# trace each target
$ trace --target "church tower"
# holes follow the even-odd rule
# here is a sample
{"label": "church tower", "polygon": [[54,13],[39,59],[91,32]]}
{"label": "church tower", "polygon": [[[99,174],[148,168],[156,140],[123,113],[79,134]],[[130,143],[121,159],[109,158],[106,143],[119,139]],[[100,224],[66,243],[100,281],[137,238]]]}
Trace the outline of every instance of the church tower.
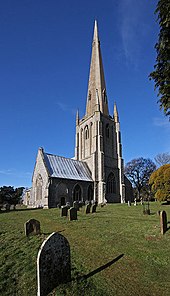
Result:
{"label": "church tower", "polygon": [[94,181],[94,194],[93,199],[97,200],[100,204],[106,200],[110,203],[113,202],[125,202],[125,193],[123,165],[122,152],[121,138],[119,118],[116,104],[114,104],[114,110],[113,117],[109,115],[108,106],[108,101],[101,53],[99,37],[98,34],[97,21],[95,21],[94,30],[89,78],[85,116],[80,120],[79,115],[77,111],[76,122],[76,137],[75,158],[76,160],[85,161],[91,171],[92,177]]}

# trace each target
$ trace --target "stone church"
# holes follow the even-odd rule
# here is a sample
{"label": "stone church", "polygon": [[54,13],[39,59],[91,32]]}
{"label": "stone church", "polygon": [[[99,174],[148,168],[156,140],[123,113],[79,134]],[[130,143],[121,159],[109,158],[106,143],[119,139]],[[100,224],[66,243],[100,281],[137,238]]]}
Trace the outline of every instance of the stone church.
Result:
{"label": "stone church", "polygon": [[120,126],[119,118],[116,104],[114,104],[114,109],[113,116],[109,115],[108,106],[108,100],[101,54],[100,43],[98,33],[97,23],[95,20],[92,48],[91,61],[87,95],[86,110],[84,117],[80,119],[78,111],[76,117],[76,132],[75,157],[71,159],[47,153],[41,148],[39,149],[33,174],[29,206],[36,207],[51,208],[59,205],[63,205],[68,202],[71,204],[76,200],[80,201],[93,200],[98,201],[98,203],[108,202],[109,203],[123,203],[132,198],[132,189],[131,184],[124,174],[124,162],[122,156],[122,150]]}

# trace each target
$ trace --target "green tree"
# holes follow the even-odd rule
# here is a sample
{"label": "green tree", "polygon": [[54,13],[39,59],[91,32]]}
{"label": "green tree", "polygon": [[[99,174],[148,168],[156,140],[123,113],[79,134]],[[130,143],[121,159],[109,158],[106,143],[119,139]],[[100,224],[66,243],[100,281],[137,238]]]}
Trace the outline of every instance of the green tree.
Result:
{"label": "green tree", "polygon": [[14,205],[14,209],[16,205],[20,201],[23,191],[24,187],[21,187],[14,189],[14,187],[10,186],[2,186],[4,187],[0,187],[0,202],[1,208],[5,202],[6,203],[7,203],[11,205]]}
{"label": "green tree", "polygon": [[169,199],[170,199],[170,164],[167,164],[162,166],[150,175],[149,184],[151,185],[151,189],[154,194],[155,194],[155,198],[160,201],[165,201]]}
{"label": "green tree", "polygon": [[157,87],[158,91],[158,95],[159,99],[158,101],[160,105],[160,109],[163,109],[166,116],[170,116],[170,0],[159,0],[155,12],[158,16],[158,20],[160,28],[159,36],[158,37],[158,41],[155,46],[155,47],[157,54],[156,63],[154,67],[154,71],[150,73],[149,77],[154,80],[155,84],[155,90]]}
{"label": "green tree", "polygon": [[156,166],[152,160],[148,158],[149,159],[141,158],[143,157],[135,159],[134,159],[127,163],[125,167],[125,174],[132,184],[134,189],[137,191],[138,197],[139,198],[141,197],[141,193],[147,190],[150,176],[152,173],[156,168]]}

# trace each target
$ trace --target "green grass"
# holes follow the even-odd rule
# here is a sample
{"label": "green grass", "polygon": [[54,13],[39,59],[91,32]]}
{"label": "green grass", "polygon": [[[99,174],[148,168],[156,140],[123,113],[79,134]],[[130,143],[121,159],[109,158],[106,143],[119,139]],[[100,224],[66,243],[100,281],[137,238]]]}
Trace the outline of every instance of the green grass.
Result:
{"label": "green grass", "polygon": [[[68,239],[71,249],[72,273],[72,282],[66,285],[61,285],[50,294],[59,296],[66,295],[72,296],[85,295],[91,296],[96,295],[130,296],[128,295],[156,295],[170,296],[170,229],[163,235],[160,234],[159,217],[156,212],[164,209],[167,213],[170,221],[170,205],[162,205],[154,202],[150,204],[151,212],[150,216],[143,215],[142,205],[128,207],[126,204],[116,204],[108,205],[103,208],[97,207],[97,213],[85,215],[84,209],[78,212],[78,220],[70,222],[64,217],[60,218],[60,209],[40,210],[26,210],[21,208],[16,211],[4,212],[0,214],[0,295],[6,296],[7,295],[36,295],[37,291],[36,270],[36,260],[38,251],[45,238],[54,231],[62,234]],[[41,235],[25,237],[24,230],[24,224],[29,218],[34,218],[40,221],[41,225]],[[109,266],[105,265],[112,261]],[[116,262],[112,260],[119,258]]]}

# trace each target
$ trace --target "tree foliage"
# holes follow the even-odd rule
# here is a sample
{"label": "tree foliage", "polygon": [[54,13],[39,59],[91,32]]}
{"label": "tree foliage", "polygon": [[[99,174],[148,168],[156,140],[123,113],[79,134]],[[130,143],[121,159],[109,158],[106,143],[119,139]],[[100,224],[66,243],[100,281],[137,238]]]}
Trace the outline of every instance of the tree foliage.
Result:
{"label": "tree foliage", "polygon": [[155,88],[158,88],[158,95],[159,99],[158,101],[160,104],[160,108],[164,110],[165,115],[168,116],[170,115],[170,0],[159,0],[157,6],[155,13],[158,15],[158,20],[160,28],[159,36],[158,37],[158,41],[155,46],[155,47],[157,54],[156,63],[154,67],[154,71],[150,73],[149,77],[154,80],[155,84]]}
{"label": "tree foliage", "polygon": [[134,159],[127,163],[125,167],[125,174],[127,177],[132,183],[133,187],[137,190],[138,194],[138,198],[140,198],[142,190],[145,191],[147,189],[150,176],[152,173],[156,168],[156,166],[152,160],[148,158],[149,159],[145,159],[141,157],[141,158]]}
{"label": "tree foliage", "polygon": [[8,204],[16,206],[17,202],[18,204],[20,200],[23,192],[24,187],[15,188],[11,186],[2,186],[4,187],[0,187],[0,204],[3,205],[4,203],[8,203]]}
{"label": "tree foliage", "polygon": [[170,164],[167,164],[162,166],[150,175],[149,184],[151,185],[151,189],[154,194],[155,194],[155,198],[160,201],[165,201],[169,199],[170,199]]}
{"label": "tree foliage", "polygon": [[166,153],[161,153],[157,155],[154,159],[156,163],[158,166],[162,166],[166,164],[169,164],[170,162],[170,155],[167,151]]}

